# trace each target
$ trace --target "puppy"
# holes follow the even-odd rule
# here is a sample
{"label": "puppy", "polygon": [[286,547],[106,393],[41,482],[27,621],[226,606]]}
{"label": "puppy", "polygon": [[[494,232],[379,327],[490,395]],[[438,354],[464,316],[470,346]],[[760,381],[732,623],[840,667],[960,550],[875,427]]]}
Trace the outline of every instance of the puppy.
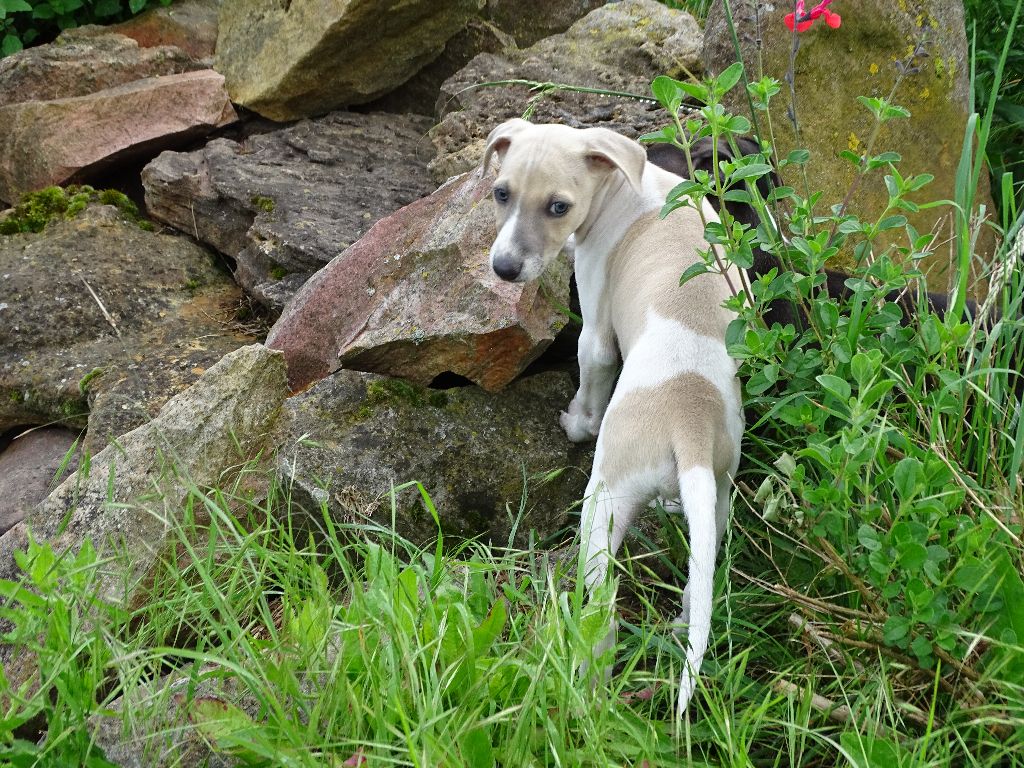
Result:
{"label": "puppy", "polygon": [[[658,215],[668,193],[681,178],[648,162],[640,144],[603,128],[576,129],[560,125],[537,125],[516,118],[494,128],[488,139],[482,164],[485,171],[495,155],[502,161],[493,188],[498,233],[489,254],[494,273],[508,281],[529,281],[539,276],[572,236],[583,323],[579,344],[580,387],[560,421],[571,441],[597,440],[595,459],[585,498],[581,531],[588,589],[603,581],[633,517],[654,498],[680,499],[689,527],[690,555],[681,621],[689,625],[686,661],[680,684],[677,710],[681,716],[692,695],[709,638],[715,558],[728,518],[731,478],[738,466],[743,425],[737,367],[724,348],[726,328],[735,315],[721,306],[740,284],[737,270],[699,276],[679,286],[680,274],[701,258],[697,250],[705,247],[701,219],[695,209],[680,209],[663,220]],[[594,657],[614,643],[614,625]],[[713,208],[704,205],[704,216],[716,221]]]}

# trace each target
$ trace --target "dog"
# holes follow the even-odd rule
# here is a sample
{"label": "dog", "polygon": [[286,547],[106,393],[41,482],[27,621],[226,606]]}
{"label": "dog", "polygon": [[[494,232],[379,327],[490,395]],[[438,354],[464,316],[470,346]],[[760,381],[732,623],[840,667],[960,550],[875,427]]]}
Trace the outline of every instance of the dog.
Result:
{"label": "dog", "polygon": [[[491,268],[503,280],[521,282],[536,279],[572,238],[583,325],[578,346],[580,388],[559,420],[570,441],[598,440],[581,521],[581,545],[586,556],[585,579],[589,591],[605,580],[610,563],[635,515],[655,498],[679,498],[689,525],[690,555],[680,623],[688,624],[688,647],[678,695],[678,714],[681,718],[692,696],[710,634],[715,558],[727,524],[732,480],[739,464],[743,422],[737,366],[724,347],[726,328],[736,315],[722,306],[740,284],[737,269],[701,275],[679,286],[680,275],[700,258],[704,227],[696,210],[686,207],[661,220],[659,213],[669,191],[682,179],[650,163],[639,143],[606,129],[533,124],[516,118],[497,126],[488,137],[482,162],[483,173],[497,156],[501,167],[493,186],[497,231],[490,253]],[[613,645],[615,622],[594,653],[595,660]],[[704,216],[717,221],[712,207],[704,205]]]}

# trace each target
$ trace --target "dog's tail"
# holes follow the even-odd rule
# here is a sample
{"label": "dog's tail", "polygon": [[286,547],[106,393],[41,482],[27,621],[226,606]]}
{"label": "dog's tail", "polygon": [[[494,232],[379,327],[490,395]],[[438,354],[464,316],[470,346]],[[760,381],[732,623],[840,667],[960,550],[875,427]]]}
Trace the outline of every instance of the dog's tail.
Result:
{"label": "dog's tail", "polygon": [[689,598],[688,606],[688,647],[684,669],[681,675],[677,714],[681,718],[695,689],[701,663],[709,642],[713,596],[713,581],[717,543],[716,524],[716,507],[717,493],[714,473],[709,467],[696,466],[681,472],[679,478],[681,499],[688,523],[690,551],[687,591]]}

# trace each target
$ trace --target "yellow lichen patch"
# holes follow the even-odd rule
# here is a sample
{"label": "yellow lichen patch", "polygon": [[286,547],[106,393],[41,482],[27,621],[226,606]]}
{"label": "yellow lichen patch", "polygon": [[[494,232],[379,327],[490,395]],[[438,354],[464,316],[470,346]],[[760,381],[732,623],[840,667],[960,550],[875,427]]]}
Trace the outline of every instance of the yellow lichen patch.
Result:
{"label": "yellow lichen patch", "polygon": [[848,148],[852,151],[856,152],[859,148],[861,143],[859,139],[854,132],[850,132],[848,139]]}

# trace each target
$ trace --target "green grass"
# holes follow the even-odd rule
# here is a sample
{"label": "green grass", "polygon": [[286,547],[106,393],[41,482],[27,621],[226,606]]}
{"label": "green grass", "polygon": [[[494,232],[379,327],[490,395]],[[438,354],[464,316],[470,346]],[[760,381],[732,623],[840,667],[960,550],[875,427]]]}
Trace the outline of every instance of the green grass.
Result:
{"label": "green grass", "polygon": [[[182,516],[177,559],[164,565],[144,606],[130,612],[97,599],[97,576],[113,564],[88,547],[73,557],[55,558],[45,545],[36,545],[22,563],[38,597],[21,596],[15,641],[39,655],[46,684],[8,709],[0,725],[11,765],[104,765],[93,738],[103,724],[138,738],[131,749],[147,764],[184,730],[247,765],[338,766],[360,753],[373,765],[590,765],[871,766],[1017,765],[1024,743],[1024,689],[997,665],[983,665],[973,686],[987,696],[984,705],[936,689],[936,681],[876,646],[850,647],[835,641],[828,653],[817,644],[832,631],[823,597],[813,604],[789,593],[815,582],[795,561],[817,559],[742,504],[752,499],[743,491],[718,575],[714,639],[694,709],[679,729],[672,720],[682,646],[667,630],[678,596],[682,544],[670,518],[662,519],[670,534],[661,545],[637,537],[621,563],[620,633],[615,676],[594,686],[578,669],[609,618],[610,594],[584,602],[576,557],[545,550],[507,550],[471,542],[419,549],[376,526],[336,526],[327,515],[315,531],[293,531],[280,515],[288,511],[286,489],[271,487],[269,496],[258,505],[239,491],[194,492]],[[41,715],[47,728],[41,746],[12,739],[8,726]],[[792,616],[812,617],[814,630],[795,626]],[[131,705],[110,707],[126,691]],[[179,702],[169,707],[172,680]]]}

